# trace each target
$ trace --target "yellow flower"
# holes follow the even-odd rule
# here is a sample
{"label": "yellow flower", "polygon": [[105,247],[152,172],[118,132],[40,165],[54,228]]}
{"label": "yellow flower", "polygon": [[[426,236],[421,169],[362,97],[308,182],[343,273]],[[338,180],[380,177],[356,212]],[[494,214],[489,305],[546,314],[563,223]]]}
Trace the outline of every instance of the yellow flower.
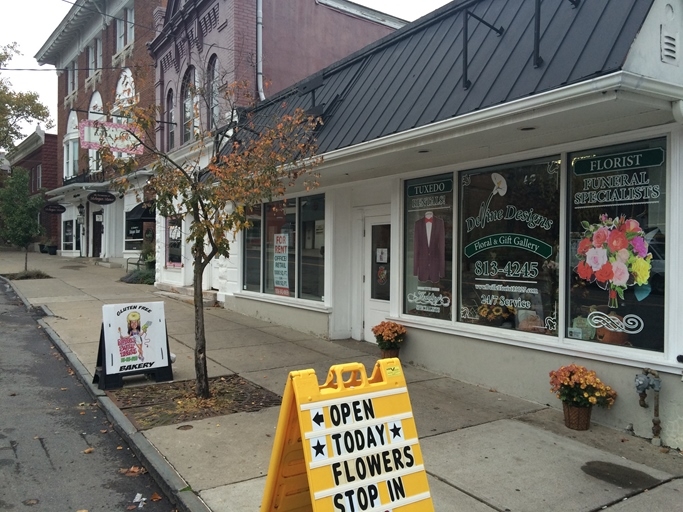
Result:
{"label": "yellow flower", "polygon": [[647,284],[649,279],[650,275],[651,264],[646,260],[642,258],[638,257],[631,265],[631,271],[634,276],[637,285],[642,285]]}

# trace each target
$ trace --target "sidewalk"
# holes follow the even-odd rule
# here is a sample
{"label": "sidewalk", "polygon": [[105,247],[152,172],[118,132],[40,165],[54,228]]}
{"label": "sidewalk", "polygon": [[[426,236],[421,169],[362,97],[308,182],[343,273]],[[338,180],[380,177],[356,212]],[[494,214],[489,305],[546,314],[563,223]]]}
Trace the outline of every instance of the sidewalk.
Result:
{"label": "sidewalk", "polygon": [[[439,512],[546,511],[580,511],[607,510],[626,512],[683,510],[683,457],[676,449],[666,452],[642,439],[593,423],[590,431],[578,432],[564,428],[561,411],[542,404],[532,403],[405,365],[404,369],[435,508]],[[105,394],[90,384],[95,369],[103,303],[164,301],[170,348],[178,357],[173,367],[175,380],[193,379],[193,310],[190,304],[176,300],[150,286],[118,282],[125,270],[94,265],[86,260],[29,253],[29,268],[42,270],[54,279],[15,281],[11,283],[26,303],[49,311],[42,324],[146,466],[182,510],[224,512],[258,512],[261,501],[280,407],[190,422],[192,430],[178,430],[176,424],[138,431]],[[289,371],[313,368],[322,380],[331,365],[355,361],[363,363],[370,374],[379,353],[375,346],[351,340],[331,342],[220,308],[205,309],[210,377],[236,373],[282,396]],[[0,275],[23,271],[23,253],[0,251]],[[623,393],[620,399],[638,399],[634,388],[632,398]],[[548,392],[548,402],[556,400]]]}

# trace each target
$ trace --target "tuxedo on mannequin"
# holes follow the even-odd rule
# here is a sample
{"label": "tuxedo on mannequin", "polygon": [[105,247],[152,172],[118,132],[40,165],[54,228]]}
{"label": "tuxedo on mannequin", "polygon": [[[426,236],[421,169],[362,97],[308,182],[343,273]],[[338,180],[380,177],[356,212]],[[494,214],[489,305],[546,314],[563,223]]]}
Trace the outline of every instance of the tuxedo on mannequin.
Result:
{"label": "tuxedo on mannequin", "polygon": [[417,220],[414,227],[414,241],[413,256],[414,260],[413,271],[413,275],[417,276],[418,280],[423,282],[428,281],[435,283],[439,282],[441,278],[445,276],[445,230],[443,220],[438,217],[434,216],[432,212],[428,210],[423,218]]}

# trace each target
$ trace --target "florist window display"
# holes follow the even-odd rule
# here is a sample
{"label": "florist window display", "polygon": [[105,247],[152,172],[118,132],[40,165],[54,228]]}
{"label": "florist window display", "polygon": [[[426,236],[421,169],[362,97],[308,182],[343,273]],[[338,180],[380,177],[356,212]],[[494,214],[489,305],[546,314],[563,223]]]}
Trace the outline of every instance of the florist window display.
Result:
{"label": "florist window display", "polygon": [[648,141],[576,153],[570,156],[570,183],[572,206],[570,213],[570,255],[571,273],[569,289],[569,318],[567,336],[572,338],[663,352],[664,300],[664,254],[666,226],[666,208],[665,199],[666,177],[665,139]]}
{"label": "florist window display", "polygon": [[547,335],[557,335],[557,316],[559,273],[557,262],[559,242],[560,204],[560,164],[557,158],[547,158],[462,173],[460,181],[461,210],[460,219],[460,321]]}

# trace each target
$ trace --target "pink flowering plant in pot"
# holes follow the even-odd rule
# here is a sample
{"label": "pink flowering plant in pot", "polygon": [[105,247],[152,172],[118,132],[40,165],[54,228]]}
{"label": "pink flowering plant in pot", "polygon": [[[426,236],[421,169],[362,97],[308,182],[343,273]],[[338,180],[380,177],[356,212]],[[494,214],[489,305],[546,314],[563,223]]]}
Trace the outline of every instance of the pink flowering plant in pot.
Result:
{"label": "pink flowering plant in pot", "polygon": [[406,329],[403,325],[392,321],[384,321],[379,324],[374,326],[371,330],[375,337],[378,345],[381,350],[398,350],[404,340]]}
{"label": "pink flowering plant in pot", "polygon": [[590,283],[594,282],[601,288],[609,291],[608,306],[615,310],[618,306],[617,296],[623,300],[626,287],[637,285],[636,297],[641,300],[651,293],[648,283],[650,276],[652,256],[649,251],[645,235],[636,219],[626,219],[623,215],[614,220],[603,213],[598,223],[591,224],[584,220],[581,224],[585,231],[578,245],[577,254],[580,261],[575,269],[580,278]]}
{"label": "pink flowering plant in pot", "polygon": [[575,364],[569,364],[549,373],[550,378],[551,390],[562,401],[570,406],[585,408],[595,406],[610,408],[614,403],[618,393],[604,383],[597,377],[596,372]]}

